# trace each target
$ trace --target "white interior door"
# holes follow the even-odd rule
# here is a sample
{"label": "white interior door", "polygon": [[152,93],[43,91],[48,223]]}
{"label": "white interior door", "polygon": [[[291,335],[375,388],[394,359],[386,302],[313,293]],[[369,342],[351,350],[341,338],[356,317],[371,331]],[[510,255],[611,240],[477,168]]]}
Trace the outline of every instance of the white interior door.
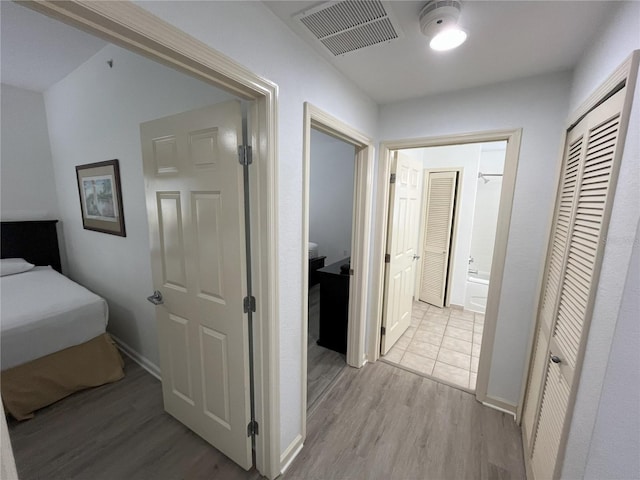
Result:
{"label": "white interior door", "polygon": [[619,143],[618,135],[625,90],[623,89],[594,109],[569,132],[563,160],[563,169],[556,204],[556,210],[539,314],[537,337],[529,380],[523,418],[525,444],[534,478],[541,479],[559,477],[558,462],[561,455],[565,426],[569,413],[572,395],[576,388],[597,282],[598,268],[602,255],[603,236],[612,202],[612,179],[615,169],[614,161]]}
{"label": "white interior door", "polygon": [[241,107],[237,100],[140,124],[150,232],[152,270],[154,289],[162,293],[164,303],[156,307],[163,394],[165,410],[179,420],[245,469],[252,466],[251,443],[246,431],[250,418],[250,404],[247,319],[242,307],[246,290],[243,173],[237,154],[242,132]]}
{"label": "white interior door", "polygon": [[424,241],[422,247],[422,265],[420,295],[418,299],[438,307],[444,307],[447,276],[449,261],[457,178],[457,172],[429,172],[425,195],[425,222]]}
{"label": "white interior door", "polygon": [[415,277],[415,268],[417,257],[417,244],[420,204],[422,163],[407,156],[397,152],[392,167],[392,182],[390,192],[390,214],[387,241],[385,279],[385,294],[382,324],[381,353],[385,355],[410,325]]}

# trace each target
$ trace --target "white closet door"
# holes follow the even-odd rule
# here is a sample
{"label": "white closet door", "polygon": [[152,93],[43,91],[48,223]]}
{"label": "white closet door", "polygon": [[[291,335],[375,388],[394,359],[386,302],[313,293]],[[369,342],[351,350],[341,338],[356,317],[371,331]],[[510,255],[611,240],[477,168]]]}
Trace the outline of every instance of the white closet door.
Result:
{"label": "white closet door", "polygon": [[553,231],[552,230],[546,277],[543,286],[539,318],[539,330],[534,349],[532,373],[529,377],[526,400],[523,417],[523,427],[529,443],[531,445],[539,397],[541,393],[544,370],[547,363],[547,351],[553,317],[556,307],[561,277],[564,266],[570,227],[573,221],[577,188],[577,181],[581,160],[584,156],[586,126],[586,122],[583,122],[569,132],[563,160],[563,171],[561,177],[557,200]]}
{"label": "white closet door", "polygon": [[556,216],[539,316],[539,326],[524,415],[524,423],[531,468],[536,480],[558,477],[558,465],[564,442],[565,425],[577,386],[577,369],[580,365],[587,336],[602,252],[603,241],[612,201],[612,178],[616,169],[614,163],[617,148],[622,144],[618,135],[626,88],[622,89],[592,111],[570,132],[565,158],[565,164],[557,201]]}
{"label": "white closet door", "polygon": [[428,178],[428,183],[426,191],[425,225],[424,240],[422,251],[423,259],[421,278],[420,300],[424,301],[438,307],[443,307],[445,302],[445,291],[449,259],[457,176],[457,172],[430,172]]}

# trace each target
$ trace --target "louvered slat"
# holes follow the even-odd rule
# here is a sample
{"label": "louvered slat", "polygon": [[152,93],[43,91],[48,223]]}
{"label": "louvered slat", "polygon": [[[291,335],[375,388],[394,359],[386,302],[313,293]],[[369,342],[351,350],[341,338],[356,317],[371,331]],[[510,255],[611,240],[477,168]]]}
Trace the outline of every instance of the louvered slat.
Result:
{"label": "louvered slat", "polygon": [[589,297],[593,284],[593,275],[609,186],[618,131],[618,118],[616,117],[590,130],[583,170],[583,180],[578,192],[577,207],[578,212],[590,212],[589,221],[585,222],[583,215],[577,215],[572,233],[568,252],[569,258],[564,275],[557,320],[554,331],[554,335],[564,354],[565,360],[573,369],[576,365]]}
{"label": "louvered slat", "polygon": [[553,236],[552,248],[542,304],[541,313],[542,321],[550,327],[559,287],[561,265],[566,249],[569,223],[573,209],[578,167],[583,145],[583,137],[579,136],[569,147],[567,159],[562,178],[562,189],[560,193],[561,201],[558,210]]}
{"label": "louvered slat", "polygon": [[536,479],[548,479],[552,478],[567,408],[570,390],[567,384],[560,377],[559,366],[548,362],[548,368],[537,428],[533,444],[532,470]]}
{"label": "louvered slat", "polygon": [[427,194],[425,232],[423,244],[423,262],[421,276],[421,285],[419,298],[423,301],[437,305],[442,305],[444,301],[444,290],[448,260],[448,255],[452,223],[453,204],[455,192],[456,176],[454,172],[430,173]]}
{"label": "louvered slat", "polygon": [[523,415],[523,423],[526,428],[528,445],[531,445],[533,440],[536,429],[534,424],[537,407],[537,400],[541,389],[541,385],[533,385],[530,380],[541,378],[544,369],[546,365],[547,343],[547,339],[543,336],[542,332],[538,332],[534,351],[532,359],[532,373],[529,378],[529,384],[527,392],[527,399],[524,406]]}

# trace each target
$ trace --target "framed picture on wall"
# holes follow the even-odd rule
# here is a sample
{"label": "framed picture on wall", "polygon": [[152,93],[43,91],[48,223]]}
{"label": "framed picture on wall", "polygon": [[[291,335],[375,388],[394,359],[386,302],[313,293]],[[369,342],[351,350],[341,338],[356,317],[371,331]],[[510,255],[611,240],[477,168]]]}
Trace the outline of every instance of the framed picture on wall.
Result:
{"label": "framed picture on wall", "polygon": [[118,159],[76,166],[76,173],[77,177],[83,226],[86,229],[126,237]]}

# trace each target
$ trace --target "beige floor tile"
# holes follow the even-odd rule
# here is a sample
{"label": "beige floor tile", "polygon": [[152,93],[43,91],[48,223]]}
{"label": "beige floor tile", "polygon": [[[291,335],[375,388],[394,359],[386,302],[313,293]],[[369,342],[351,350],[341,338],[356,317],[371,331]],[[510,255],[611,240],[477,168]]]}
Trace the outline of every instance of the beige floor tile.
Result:
{"label": "beige floor tile", "polygon": [[484,314],[480,314],[476,313],[475,316],[475,322],[477,323],[484,324],[484,320],[485,318]]}
{"label": "beige floor tile", "polygon": [[453,317],[467,320],[474,321],[475,314],[473,312],[465,310],[452,309],[449,316]]}
{"label": "beige floor tile", "polygon": [[459,368],[440,362],[436,362],[432,375],[437,378],[468,388],[470,374],[468,370]]}
{"label": "beige floor tile", "polygon": [[484,324],[474,323],[473,329],[474,333],[478,333],[482,334],[483,332]]}
{"label": "beige floor tile", "polygon": [[417,330],[417,329],[418,328],[409,326],[405,331],[402,336],[402,337],[406,337],[410,339],[412,338]]}
{"label": "beige floor tile", "polygon": [[472,349],[472,356],[474,356],[479,357],[481,349],[481,345],[479,344],[473,344]]}
{"label": "beige floor tile", "polygon": [[480,333],[474,333],[473,336],[473,343],[476,344],[481,344],[482,342],[482,334]]}
{"label": "beige floor tile", "polygon": [[401,363],[400,362],[402,358],[405,353],[405,350],[397,347],[398,346],[395,346],[391,348],[391,349],[383,358],[391,362],[397,363]]}
{"label": "beige floor tile", "polygon": [[407,336],[403,335],[396,342],[393,346],[392,348],[397,347],[403,350],[407,348],[411,341],[411,338]]}
{"label": "beige floor tile", "polygon": [[441,308],[430,305],[429,308],[428,313],[444,315],[449,315],[451,311],[452,310],[448,307]]}
{"label": "beige floor tile", "polygon": [[442,347],[462,353],[470,355],[472,351],[472,343],[462,340],[444,336],[441,343]]}
{"label": "beige floor tile", "polygon": [[477,374],[475,373],[470,373],[469,383],[469,387],[470,389],[475,390],[477,381]]}
{"label": "beige floor tile", "polygon": [[469,370],[471,360],[471,356],[469,355],[445,348],[440,348],[437,359],[437,361],[460,368]]}
{"label": "beige floor tile", "polygon": [[423,321],[427,321],[431,323],[434,323],[442,325],[446,325],[449,319],[449,317],[445,315],[444,315],[428,313],[423,317]]}
{"label": "beige floor tile", "polygon": [[473,334],[471,331],[449,326],[448,325],[445,331],[445,336],[447,336],[470,342],[471,342],[473,338]]}
{"label": "beige floor tile", "polygon": [[422,323],[422,319],[421,318],[413,317],[413,316],[411,317],[410,326],[418,328],[417,327]]}
{"label": "beige floor tile", "polygon": [[400,364],[406,367],[431,376],[435,362],[436,361],[422,356],[407,352],[403,357]]}
{"label": "beige floor tile", "polygon": [[474,322],[457,318],[453,317],[450,317],[447,325],[450,326],[463,329],[465,330],[474,331]]}
{"label": "beige floor tile", "polygon": [[443,335],[441,334],[429,332],[418,330],[415,335],[413,339],[414,340],[427,343],[430,343],[434,345],[440,346],[443,340]]}
{"label": "beige floor tile", "polygon": [[440,347],[431,343],[423,342],[413,339],[407,348],[407,352],[413,353],[419,355],[436,360],[438,356],[438,354]]}
{"label": "beige floor tile", "polygon": [[426,321],[423,321],[416,329],[419,330],[433,333],[437,333],[443,336],[447,326]]}
{"label": "beige floor tile", "polygon": [[414,301],[412,305],[413,310],[421,310],[425,312],[429,309],[429,304],[422,302],[418,301]]}
{"label": "beige floor tile", "polygon": [[477,374],[479,362],[479,357],[472,356],[471,359],[471,366],[470,371]]}

